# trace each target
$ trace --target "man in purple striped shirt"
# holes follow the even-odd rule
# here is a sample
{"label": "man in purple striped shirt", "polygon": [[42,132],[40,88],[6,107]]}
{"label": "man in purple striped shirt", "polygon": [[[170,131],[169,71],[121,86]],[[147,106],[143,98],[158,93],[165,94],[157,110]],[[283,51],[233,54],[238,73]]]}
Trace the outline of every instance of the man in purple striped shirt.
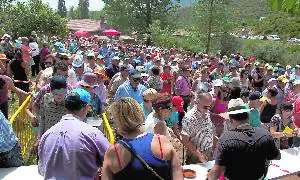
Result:
{"label": "man in purple striped shirt", "polygon": [[[188,107],[191,101],[190,98],[192,94],[192,87],[190,79],[190,73],[191,73],[189,69],[183,69],[181,74],[177,77],[175,84],[175,94],[182,97],[184,101],[183,107],[185,112],[187,112]],[[180,128],[182,126],[181,121],[182,120],[179,120],[179,124]]]}
{"label": "man in purple striped shirt", "polygon": [[38,151],[39,157],[38,169],[40,174],[46,179],[93,180],[102,164],[104,155],[107,149],[110,145],[108,141],[99,130],[83,122],[89,109],[89,104],[91,101],[91,97],[89,93],[82,89],[73,89],[66,97],[65,102],[65,106],[68,111],[67,115],[63,116],[60,122],[53,126],[43,134],[40,142]]}

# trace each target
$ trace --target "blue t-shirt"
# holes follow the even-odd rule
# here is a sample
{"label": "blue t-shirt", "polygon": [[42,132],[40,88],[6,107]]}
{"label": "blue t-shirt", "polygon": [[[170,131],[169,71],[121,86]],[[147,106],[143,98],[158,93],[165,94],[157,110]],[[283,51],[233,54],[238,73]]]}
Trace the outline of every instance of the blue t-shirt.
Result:
{"label": "blue t-shirt", "polygon": [[179,119],[178,116],[178,112],[176,111],[177,112],[172,112],[170,116],[171,117],[166,118],[166,119],[165,122],[166,120],[166,125],[171,128],[173,128],[174,125],[178,123]]}
{"label": "blue t-shirt", "polygon": [[117,90],[114,98],[117,100],[123,97],[129,97],[136,100],[139,104],[143,102],[143,92],[147,89],[144,85],[140,84],[138,85],[136,89],[133,89],[131,85],[129,80],[128,80],[122,84]]}

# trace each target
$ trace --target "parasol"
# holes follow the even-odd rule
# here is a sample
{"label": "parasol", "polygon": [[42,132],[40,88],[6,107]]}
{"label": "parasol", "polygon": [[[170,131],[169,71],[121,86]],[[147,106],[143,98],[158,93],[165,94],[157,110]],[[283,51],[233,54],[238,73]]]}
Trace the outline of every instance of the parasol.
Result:
{"label": "parasol", "polygon": [[122,33],[118,31],[113,29],[111,29],[103,31],[103,34],[111,36],[115,36],[120,34]]}
{"label": "parasol", "polygon": [[89,34],[89,32],[85,31],[77,31],[73,34],[78,37],[87,37]]}

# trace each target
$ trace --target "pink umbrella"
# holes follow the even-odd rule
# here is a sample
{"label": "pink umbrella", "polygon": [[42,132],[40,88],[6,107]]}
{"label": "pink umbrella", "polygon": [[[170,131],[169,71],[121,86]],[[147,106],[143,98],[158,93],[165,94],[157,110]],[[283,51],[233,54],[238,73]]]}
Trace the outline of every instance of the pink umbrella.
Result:
{"label": "pink umbrella", "polygon": [[89,34],[89,32],[85,31],[77,31],[73,34],[78,37],[87,37]]}
{"label": "pink umbrella", "polygon": [[111,29],[103,31],[103,34],[111,36],[115,36],[120,34],[122,33],[118,31],[113,29]]}

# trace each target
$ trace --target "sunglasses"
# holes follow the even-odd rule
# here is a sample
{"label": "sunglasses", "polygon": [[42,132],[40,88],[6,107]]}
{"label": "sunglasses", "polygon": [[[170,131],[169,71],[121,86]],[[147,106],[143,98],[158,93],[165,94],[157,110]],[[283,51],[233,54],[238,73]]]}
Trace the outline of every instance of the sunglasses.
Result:
{"label": "sunglasses", "polygon": [[293,110],[291,109],[284,109],[283,111],[287,112],[291,112]]}
{"label": "sunglasses", "polygon": [[75,69],[79,69],[84,67],[82,66],[78,67],[72,67]]}
{"label": "sunglasses", "polygon": [[62,88],[60,89],[56,89],[52,91],[53,96],[54,95],[67,94],[67,89]]}
{"label": "sunglasses", "polygon": [[146,103],[151,102],[151,100],[148,100],[144,99],[142,100]]}
{"label": "sunglasses", "polygon": [[137,78],[132,80],[135,82],[140,82],[141,80],[141,78]]}
{"label": "sunglasses", "polygon": [[69,60],[69,58],[61,58],[61,60]]}
{"label": "sunglasses", "polygon": [[204,107],[202,108],[206,110],[211,109],[211,105],[207,106],[202,106]]}
{"label": "sunglasses", "polygon": [[87,86],[81,85],[82,88],[91,89],[92,87],[91,86]]}

